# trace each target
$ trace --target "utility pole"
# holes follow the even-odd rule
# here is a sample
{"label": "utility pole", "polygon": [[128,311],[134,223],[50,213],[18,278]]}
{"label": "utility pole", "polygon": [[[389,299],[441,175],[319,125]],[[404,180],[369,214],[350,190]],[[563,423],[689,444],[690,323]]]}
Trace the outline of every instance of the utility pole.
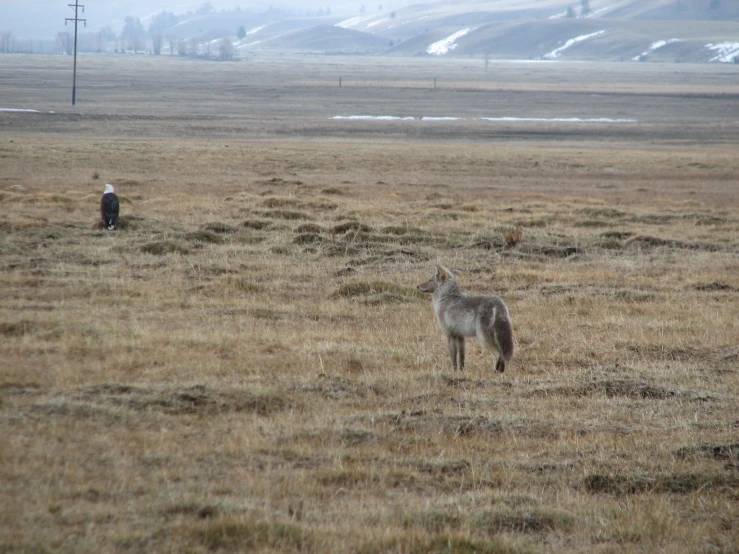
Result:
{"label": "utility pole", "polygon": [[73,73],[72,105],[74,106],[76,101],[76,77],[77,55],[77,38],[78,22],[83,22],[86,28],[86,19],[80,19],[78,16],[79,12],[77,11],[81,8],[84,14],[84,5],[79,5],[78,0],[75,0],[75,4],[68,4],[68,6],[74,10],[74,18],[65,18],[65,27],[68,21],[74,21],[74,50]]}

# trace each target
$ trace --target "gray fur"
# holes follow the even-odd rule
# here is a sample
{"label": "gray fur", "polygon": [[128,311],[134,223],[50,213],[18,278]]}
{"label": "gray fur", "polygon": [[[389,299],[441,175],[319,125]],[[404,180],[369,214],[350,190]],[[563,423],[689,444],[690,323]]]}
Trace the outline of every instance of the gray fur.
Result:
{"label": "gray fur", "polygon": [[465,357],[465,337],[475,336],[483,347],[492,354],[496,371],[503,372],[513,356],[514,350],[513,330],[508,309],[503,300],[496,296],[468,296],[461,292],[455,277],[449,270],[441,266],[437,266],[433,278],[417,287],[419,291],[432,294],[432,300],[435,314],[440,327],[447,339],[453,369],[464,369]]}

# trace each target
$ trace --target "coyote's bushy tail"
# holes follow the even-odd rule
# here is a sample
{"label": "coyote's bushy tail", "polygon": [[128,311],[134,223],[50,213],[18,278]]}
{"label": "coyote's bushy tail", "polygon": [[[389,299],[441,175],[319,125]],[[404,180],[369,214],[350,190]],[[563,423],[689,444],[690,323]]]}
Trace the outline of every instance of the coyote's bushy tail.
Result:
{"label": "coyote's bushy tail", "polygon": [[505,317],[498,316],[494,322],[494,333],[500,355],[496,364],[496,370],[501,373],[505,371],[506,363],[510,361],[513,355],[514,351],[513,331],[510,319],[506,313]]}
{"label": "coyote's bushy tail", "polygon": [[[498,354],[495,367],[496,371],[501,372],[505,371],[506,365],[512,358],[514,351],[513,329],[507,308],[501,300],[496,298],[485,305],[484,311],[479,320],[479,324],[478,335],[479,339],[494,349]],[[480,333],[483,337],[479,337]]]}

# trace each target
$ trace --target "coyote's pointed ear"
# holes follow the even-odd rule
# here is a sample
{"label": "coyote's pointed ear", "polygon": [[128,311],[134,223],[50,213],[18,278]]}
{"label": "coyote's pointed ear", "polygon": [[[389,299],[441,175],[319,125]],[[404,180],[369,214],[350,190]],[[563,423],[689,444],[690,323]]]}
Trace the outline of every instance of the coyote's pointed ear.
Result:
{"label": "coyote's pointed ear", "polygon": [[449,277],[449,273],[447,269],[440,265],[437,265],[437,276],[442,280],[440,281],[445,282]]}

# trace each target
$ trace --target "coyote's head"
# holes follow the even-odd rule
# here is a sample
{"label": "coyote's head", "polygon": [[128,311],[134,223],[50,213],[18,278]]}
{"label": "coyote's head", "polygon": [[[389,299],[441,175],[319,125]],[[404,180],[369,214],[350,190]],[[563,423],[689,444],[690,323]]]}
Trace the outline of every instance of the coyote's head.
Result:
{"label": "coyote's head", "polygon": [[433,293],[447,283],[454,280],[455,278],[451,271],[440,265],[437,265],[434,274],[431,279],[417,287],[420,292],[427,293]]}

